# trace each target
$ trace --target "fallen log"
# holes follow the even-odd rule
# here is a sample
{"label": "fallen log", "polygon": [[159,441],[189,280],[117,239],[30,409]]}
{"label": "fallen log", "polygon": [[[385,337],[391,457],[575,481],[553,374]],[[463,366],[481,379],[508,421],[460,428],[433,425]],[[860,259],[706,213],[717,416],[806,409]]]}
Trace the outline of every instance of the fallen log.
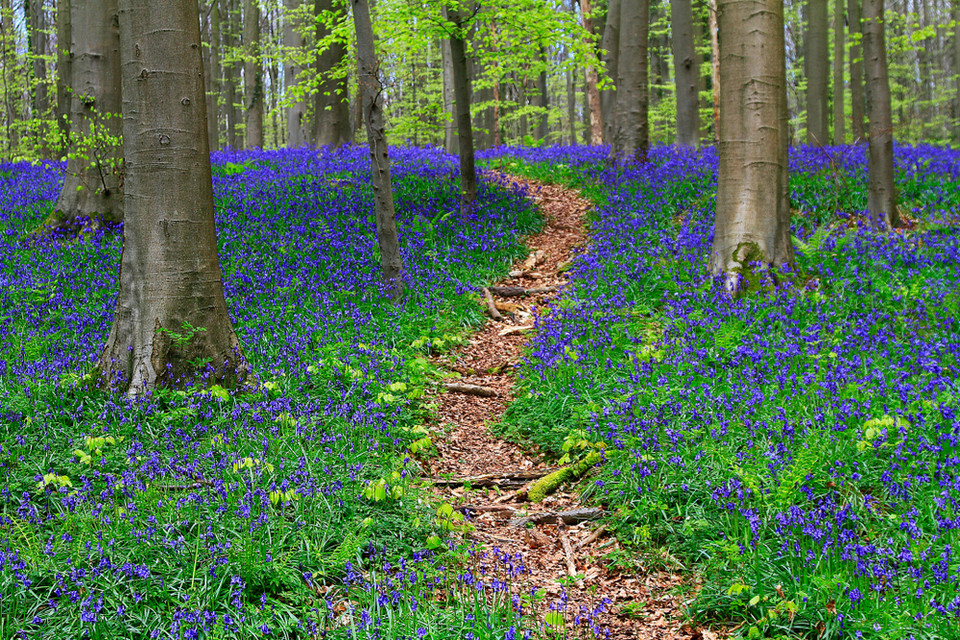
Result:
{"label": "fallen log", "polygon": [[464,383],[443,383],[443,386],[446,391],[486,397],[496,397],[498,394],[496,390],[489,387]]}
{"label": "fallen log", "polygon": [[496,306],[496,304],[488,288],[482,288],[482,292],[485,303],[487,313],[493,320],[501,322],[505,319],[503,317],[499,312]]}
{"label": "fallen log", "polygon": [[580,508],[559,512],[543,512],[524,517],[512,519],[510,522],[511,526],[521,527],[531,524],[537,525],[542,524],[557,524],[562,523],[568,525],[575,525],[584,522],[596,519],[602,516],[604,510],[597,508]]}
{"label": "fallen log", "polygon": [[422,478],[438,486],[459,486],[468,484],[474,487],[513,486],[522,486],[531,480],[539,478],[555,471],[556,468],[522,470],[492,473],[450,479],[436,478]]}

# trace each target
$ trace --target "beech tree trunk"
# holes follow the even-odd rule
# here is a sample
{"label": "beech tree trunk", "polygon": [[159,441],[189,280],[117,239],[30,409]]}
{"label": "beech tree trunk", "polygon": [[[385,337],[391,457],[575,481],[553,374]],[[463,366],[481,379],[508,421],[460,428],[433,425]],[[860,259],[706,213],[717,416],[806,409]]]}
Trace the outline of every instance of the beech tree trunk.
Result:
{"label": "beech tree trunk", "polygon": [[260,41],[260,12],[257,0],[244,0],[243,21],[244,69],[245,133],[245,145],[247,149],[262,148],[264,144],[263,128],[264,102],[264,93]]}
{"label": "beech tree trunk", "polygon": [[[602,113],[598,88],[598,76],[596,66],[590,61],[586,67],[587,96],[590,118],[590,144],[598,145],[603,143],[603,126]],[[592,10],[590,0],[579,0],[581,10],[582,24],[585,30],[592,34],[594,30],[590,14]]]}
{"label": "beech tree trunk", "polygon": [[620,0],[621,15],[620,22],[621,30],[616,99],[616,131],[610,153],[610,159],[614,161],[632,160],[640,163],[646,160],[649,144],[648,102],[649,98],[648,71],[649,0]]}
{"label": "beech tree trunk", "polygon": [[805,39],[805,70],[807,78],[807,140],[808,144],[823,145],[828,143],[828,71],[827,0],[807,0],[808,26]]}
{"label": "beech tree trunk", "polygon": [[676,98],[676,113],[677,123],[676,144],[696,147],[699,141],[699,58],[694,47],[692,5],[691,0],[671,0],[671,22]]}
{"label": "beech tree trunk", "polygon": [[120,17],[126,205],[119,293],[113,326],[97,364],[103,385],[135,396],[158,386],[211,385],[234,386],[248,378],[249,370],[227,312],[218,258],[206,120],[198,6],[196,0],[120,0]]}
{"label": "beech tree trunk", "polygon": [[605,80],[611,85],[600,94],[601,102],[601,112],[603,123],[603,143],[613,145],[616,129],[617,86],[619,82],[619,66],[621,15],[621,0],[609,0],[608,9],[603,38],[601,43],[602,53],[601,59],[604,65]]}
{"label": "beech tree trunk", "polygon": [[456,122],[457,117],[455,103],[455,96],[453,74],[453,65],[450,41],[446,38],[441,38],[441,55],[444,111],[445,116],[444,125],[444,148],[448,154],[458,154],[458,138]]}
{"label": "beech tree trunk", "polygon": [[[353,130],[350,123],[350,106],[348,84],[345,78],[337,77],[335,71],[340,68],[346,55],[346,47],[342,42],[338,41],[325,48],[319,48],[316,61],[316,66],[320,81],[314,100],[315,117],[314,124],[314,140],[317,147],[329,145],[336,148],[353,142]],[[346,18],[345,10],[341,2],[332,0],[315,0],[315,14],[318,19],[318,41],[328,37],[330,33],[322,16],[332,12],[333,22],[340,22]]]}
{"label": "beech tree trunk", "polygon": [[866,80],[866,98],[869,123],[868,180],[868,207],[870,215],[890,228],[899,224],[894,176],[891,101],[885,43],[884,0],[864,0],[862,18],[864,65]]}
{"label": "beech tree trunk", "polygon": [[378,242],[380,251],[383,285],[389,298],[398,302],[402,299],[404,265],[400,254],[391,181],[390,162],[385,132],[382,104],[382,83],[379,76],[379,62],[375,53],[373,32],[367,0],[351,0],[353,5],[353,17],[356,34],[356,48],[358,60],[358,76],[363,118],[366,127],[371,159],[372,183],[374,192]]}
{"label": "beech tree trunk", "polygon": [[46,225],[74,228],[86,217],[93,226],[123,221],[124,199],[121,178],[122,149],[117,142],[111,142],[108,138],[118,140],[121,134],[121,78],[117,0],[69,0],[71,43],[69,53],[70,84],[64,92],[69,96],[70,132],[67,167],[63,185],[53,212]]}
{"label": "beech tree trunk", "polygon": [[864,89],[861,17],[860,0],[848,0],[848,22],[851,42],[849,55],[851,108],[851,134],[855,143],[866,141],[865,118],[865,104]]}
{"label": "beech tree trunk", "polygon": [[844,144],[845,140],[844,86],[844,59],[845,41],[844,12],[845,8],[843,0],[834,0],[834,14],[833,79],[833,144],[838,145]]}
{"label": "beech tree trunk", "polygon": [[733,289],[736,285],[734,269],[746,261],[758,261],[763,264],[779,266],[794,261],[790,233],[790,214],[786,199],[786,80],[782,0],[718,0],[721,95],[720,114],[719,168],[714,241],[710,262],[711,270],[717,274],[728,274],[727,287]]}
{"label": "beech tree trunk", "polygon": [[465,219],[470,212],[476,199],[477,188],[474,147],[470,109],[470,79],[468,74],[462,18],[458,10],[446,9],[446,19],[453,23],[455,30],[449,37],[451,56],[458,139],[461,191],[461,214]]}
{"label": "beech tree trunk", "polygon": [[[308,141],[307,130],[307,114],[306,103],[303,97],[298,97],[295,102],[286,108],[286,147],[297,148],[306,145]],[[299,30],[302,26],[299,21],[297,12],[300,8],[301,0],[284,0],[285,12],[283,18],[283,42],[288,51],[298,51],[304,48],[305,42]],[[287,92],[295,89],[298,82],[298,77],[302,70],[300,66],[294,62],[287,59],[284,63],[284,85]]]}

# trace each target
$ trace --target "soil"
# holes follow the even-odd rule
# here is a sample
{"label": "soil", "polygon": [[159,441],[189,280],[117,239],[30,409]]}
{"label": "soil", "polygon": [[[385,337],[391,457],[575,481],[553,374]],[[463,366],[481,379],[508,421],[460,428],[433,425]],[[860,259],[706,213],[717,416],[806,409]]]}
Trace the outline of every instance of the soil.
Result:
{"label": "soil", "polygon": [[[461,374],[455,381],[496,390],[494,398],[447,390],[436,397],[440,427],[448,432],[442,441],[435,443],[440,456],[424,461],[424,476],[440,480],[486,475],[467,486],[434,486],[438,498],[461,509],[476,529],[463,535],[486,548],[521,554],[529,572],[525,589],[536,586],[547,591],[547,602],[557,600],[565,588],[569,626],[579,611],[593,611],[606,599],[607,607],[588,625],[582,625],[576,637],[595,637],[588,627],[596,625],[601,637],[619,639],[716,639],[716,633],[684,624],[683,603],[697,588],[686,575],[645,567],[643,558],[620,552],[620,544],[605,529],[584,545],[602,524],[594,519],[576,525],[552,524],[517,526],[509,521],[523,516],[585,508],[574,493],[559,491],[538,504],[523,501],[516,491],[527,479],[512,480],[509,474],[544,475],[553,466],[533,445],[522,446],[496,437],[489,428],[498,423],[513,397],[514,371],[520,364],[532,330],[509,333],[510,327],[532,327],[537,310],[545,311],[550,300],[561,292],[509,298],[493,296],[504,321],[489,320],[462,348],[435,359],[437,363]],[[493,174],[494,179],[524,185],[546,219],[543,231],[525,239],[531,257],[515,265],[510,277],[495,285],[532,289],[567,284],[564,267],[579,252],[589,249],[584,217],[593,206],[574,190],[507,175]],[[664,558],[649,558],[649,564],[670,565]]]}

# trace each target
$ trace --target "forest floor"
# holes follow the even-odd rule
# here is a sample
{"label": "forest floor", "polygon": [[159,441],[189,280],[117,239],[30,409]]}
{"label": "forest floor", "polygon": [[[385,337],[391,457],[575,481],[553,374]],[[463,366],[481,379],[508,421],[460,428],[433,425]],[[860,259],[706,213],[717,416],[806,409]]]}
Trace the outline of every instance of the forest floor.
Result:
{"label": "forest floor", "polygon": [[538,291],[525,296],[491,296],[501,319],[492,318],[461,348],[436,358],[435,363],[462,375],[456,382],[494,391],[495,395],[483,396],[450,389],[438,396],[438,424],[447,434],[436,446],[440,455],[426,462],[424,473],[437,481],[436,495],[465,514],[475,529],[465,536],[491,549],[522,555],[529,585],[543,588],[551,601],[566,593],[566,621],[569,626],[579,616],[580,625],[610,630],[610,638],[632,640],[717,637],[709,630],[693,629],[684,623],[681,585],[690,578],[679,574],[616,561],[627,557],[598,520],[600,509],[581,506],[577,493],[559,490],[537,504],[525,500],[529,483],[555,470],[532,444],[520,444],[497,437],[490,428],[498,423],[514,397],[514,372],[520,363],[538,312],[544,313],[555,289],[567,284],[565,268],[575,253],[588,250],[586,215],[593,206],[572,189],[502,174],[499,179],[524,185],[546,220],[542,231],[525,239],[531,256],[515,265],[509,277],[489,289],[515,288]]}

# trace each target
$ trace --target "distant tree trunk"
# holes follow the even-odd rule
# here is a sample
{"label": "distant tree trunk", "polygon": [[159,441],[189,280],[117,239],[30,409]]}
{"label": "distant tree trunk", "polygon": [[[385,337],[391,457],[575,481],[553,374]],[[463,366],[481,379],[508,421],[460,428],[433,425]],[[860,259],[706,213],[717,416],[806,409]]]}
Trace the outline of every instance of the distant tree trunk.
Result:
{"label": "distant tree trunk", "polygon": [[[238,135],[238,128],[240,120],[237,104],[237,81],[239,77],[239,65],[235,62],[229,62],[224,65],[224,91],[227,132],[227,146],[233,149],[240,148],[240,139]],[[237,0],[217,0],[226,18],[225,23],[226,27],[224,41],[232,56],[238,44],[239,18],[237,10]]]}
{"label": "distant tree trunk", "polygon": [[691,0],[671,0],[671,25],[676,95],[677,130],[676,144],[696,147],[699,141],[699,94],[698,90],[699,68],[699,60],[694,46],[692,8]]}
{"label": "distant tree trunk", "polygon": [[260,12],[257,0],[244,0],[243,21],[244,77],[245,125],[245,145],[247,149],[262,148],[264,144],[263,125],[264,107],[264,92],[260,40]]}
{"label": "distant tree trunk", "polygon": [[458,138],[456,122],[456,114],[452,56],[450,42],[448,38],[441,38],[441,57],[443,86],[444,120],[444,148],[448,154],[458,154]]}
{"label": "distant tree trunk", "polygon": [[608,9],[601,47],[603,51],[602,56],[606,81],[611,85],[601,93],[601,112],[603,123],[603,142],[612,145],[615,137],[616,127],[617,84],[619,83],[619,66],[621,15],[621,0],[609,0]]}
{"label": "distant tree trunk", "polygon": [[536,138],[542,142],[546,142],[549,129],[548,109],[549,105],[547,82],[547,57],[546,48],[541,45],[540,52],[540,57],[543,67],[538,77],[537,84],[537,105],[541,111],[535,131]]}
{"label": "distant tree trunk", "polygon": [[[218,257],[206,119],[198,8],[196,0],[120,0],[121,50],[116,62],[123,70],[123,128],[127,216],[125,221],[119,292],[113,325],[97,364],[103,385],[135,395],[158,386],[211,385],[234,386],[247,378],[249,370],[227,312]],[[75,34],[82,28],[75,22]]]}
{"label": "distant tree trunk", "polygon": [[790,233],[790,214],[784,199],[786,171],[784,153],[787,135],[784,118],[786,103],[786,83],[782,0],[718,0],[718,15],[721,85],[719,167],[714,243],[710,260],[711,270],[717,274],[728,274],[728,288],[735,286],[733,271],[742,261],[757,261],[769,265],[782,265],[794,261]]}
{"label": "distant tree trunk", "polygon": [[710,32],[711,44],[711,59],[713,114],[713,122],[714,140],[719,144],[721,82],[719,64],[720,57],[719,50],[719,37],[717,21],[717,0],[709,0],[708,13],[708,28]]}
{"label": "distant tree trunk", "polygon": [[863,69],[863,59],[861,39],[861,21],[860,0],[848,0],[848,21],[850,36],[850,89],[852,110],[851,121],[851,132],[854,143],[866,141],[865,118],[864,109],[865,105]]}
{"label": "distant tree trunk", "polygon": [[[338,73],[346,55],[346,46],[339,40],[324,48],[318,48],[316,66],[320,81],[315,98],[314,140],[317,147],[329,145],[338,148],[353,141],[353,129],[350,122],[350,107],[348,83],[345,78],[339,77]],[[318,19],[329,12],[333,12],[333,21],[337,23],[346,18],[345,9],[341,2],[330,0],[315,0],[315,14]],[[318,41],[326,38],[331,34],[322,18],[318,23]]]}
{"label": "distant tree trunk", "polygon": [[403,261],[400,253],[391,181],[390,162],[385,133],[382,105],[382,83],[378,74],[379,66],[374,47],[374,38],[367,0],[351,0],[353,5],[353,17],[356,34],[356,46],[358,61],[358,76],[363,117],[366,127],[371,158],[372,182],[374,192],[378,242],[380,251],[383,283],[388,297],[398,303],[403,297]]}
{"label": "distant tree trunk", "polygon": [[834,0],[834,7],[833,88],[833,141],[835,145],[844,144],[845,140],[844,86],[844,54],[845,50],[844,5],[844,0]]}
{"label": "distant tree trunk", "polygon": [[808,18],[808,26],[805,41],[805,70],[807,78],[807,142],[816,145],[828,144],[828,73],[827,0],[807,0]]}
{"label": "distant tree trunk", "polygon": [[476,199],[477,188],[473,136],[470,109],[470,79],[468,74],[462,18],[458,10],[446,9],[446,17],[456,28],[449,38],[454,86],[454,94],[456,111],[460,168],[461,192],[461,215],[465,218],[470,212]]}
{"label": "distant tree trunk", "polygon": [[620,21],[621,29],[617,90],[616,131],[610,153],[611,161],[632,160],[638,162],[646,162],[649,140],[648,101],[649,97],[648,80],[648,58],[649,0],[620,0],[621,17]]}
{"label": "distant tree trunk", "polygon": [[[603,124],[600,97],[598,89],[598,76],[596,67],[591,60],[587,65],[586,72],[588,104],[590,112],[590,143],[596,145],[603,144]],[[585,30],[590,33],[594,32],[593,24],[590,14],[592,10],[590,0],[579,0],[581,9],[582,23]]]}
{"label": "distant tree trunk", "polygon": [[70,98],[70,143],[64,184],[53,212],[46,223],[51,226],[76,227],[80,218],[89,218],[94,225],[122,222],[124,198],[120,180],[122,153],[120,146],[104,140],[108,137],[120,138],[121,132],[121,84],[117,0],[70,0],[72,42],[70,46],[71,71]]}
{"label": "distant tree trunk", "polygon": [[[306,103],[302,96],[297,98],[286,110],[286,146],[293,148],[301,147],[307,144],[308,138],[306,129],[307,123]],[[291,52],[297,52],[303,49],[305,43],[299,30],[301,26],[297,13],[301,5],[301,0],[284,0],[285,13],[283,19],[283,37],[284,47]],[[301,68],[295,61],[287,60],[284,65],[284,84],[286,92],[293,92],[296,88]]]}
{"label": "distant tree trunk", "polygon": [[871,216],[882,221],[889,228],[896,227],[899,223],[894,175],[891,102],[885,44],[884,0],[863,0],[863,46],[866,81],[866,98],[869,122],[868,185],[868,206]]}

